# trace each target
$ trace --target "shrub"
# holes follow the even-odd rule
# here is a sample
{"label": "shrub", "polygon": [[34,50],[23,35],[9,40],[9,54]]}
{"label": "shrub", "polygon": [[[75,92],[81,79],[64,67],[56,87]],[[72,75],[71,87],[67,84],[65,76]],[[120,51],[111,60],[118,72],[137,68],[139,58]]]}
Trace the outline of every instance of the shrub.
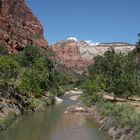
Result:
{"label": "shrub", "polygon": [[103,117],[107,117],[112,115],[117,118],[118,122],[118,126],[122,128],[126,127],[127,126],[131,128],[132,129],[140,129],[140,114],[136,112],[134,107],[128,104],[124,104],[122,105],[114,103],[109,102],[105,102],[101,104],[100,103],[99,109],[100,107],[101,114]]}
{"label": "shrub", "polygon": [[105,55],[103,56],[98,56],[93,59],[95,59],[95,63],[89,67],[89,76],[91,79],[93,75],[102,75],[105,79],[106,89],[104,90],[110,93],[114,93],[115,96],[124,97],[126,98],[130,96],[136,95],[140,95],[140,78],[139,66],[136,62],[138,55],[136,58],[136,54],[133,53],[135,52],[132,52],[126,55],[119,53],[114,53],[116,52],[112,49],[103,54]]}
{"label": "shrub", "polygon": [[140,140],[140,132],[137,132],[135,136],[134,135],[134,140]]}
{"label": "shrub", "polygon": [[105,84],[105,80],[103,76],[101,75],[97,75],[95,76],[90,80],[85,83],[84,87],[85,91],[84,92],[81,96],[82,97],[80,97],[83,102],[88,106],[90,106],[98,102],[101,102],[103,100],[102,95],[102,90],[104,90],[106,86]]}
{"label": "shrub", "polygon": [[40,48],[38,48],[34,46],[30,45],[31,46],[27,46],[23,51],[21,55],[20,59],[22,66],[33,66],[33,65],[37,59],[41,56],[39,49]]}
{"label": "shrub", "polygon": [[0,130],[4,130],[13,122],[16,117],[16,114],[13,112],[9,112],[4,118],[0,118]]}
{"label": "shrub", "polygon": [[12,57],[6,56],[0,56],[0,82],[3,83],[7,84],[14,81],[17,77],[19,71],[19,67],[18,63],[11,58]]}
{"label": "shrub", "polygon": [[30,96],[33,95],[37,97],[38,97],[44,94],[47,89],[47,81],[48,83],[47,78],[46,71],[42,70],[44,71],[39,71],[38,69],[32,68],[28,68],[30,69],[26,69],[21,76],[21,80],[18,84],[17,86],[20,91],[22,94]]}

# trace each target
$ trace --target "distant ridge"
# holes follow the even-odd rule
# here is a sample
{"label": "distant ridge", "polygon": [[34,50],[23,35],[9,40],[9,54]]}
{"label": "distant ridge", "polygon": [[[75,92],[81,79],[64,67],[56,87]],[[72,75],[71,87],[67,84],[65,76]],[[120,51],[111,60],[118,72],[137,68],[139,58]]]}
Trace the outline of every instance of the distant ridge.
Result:
{"label": "distant ridge", "polygon": [[127,53],[131,51],[135,48],[135,45],[132,45],[126,42],[118,42],[104,43],[100,43],[97,45],[91,45],[85,41],[67,40],[61,40],[63,41],[59,41],[51,46],[51,48],[53,51],[55,55],[55,58],[58,62],[59,63],[64,65],[69,68],[70,68],[75,71],[81,73],[85,70],[87,69],[87,67],[93,63],[94,63],[94,57],[98,55],[102,55],[111,48],[115,48],[113,49],[117,52],[121,52],[126,54]]}

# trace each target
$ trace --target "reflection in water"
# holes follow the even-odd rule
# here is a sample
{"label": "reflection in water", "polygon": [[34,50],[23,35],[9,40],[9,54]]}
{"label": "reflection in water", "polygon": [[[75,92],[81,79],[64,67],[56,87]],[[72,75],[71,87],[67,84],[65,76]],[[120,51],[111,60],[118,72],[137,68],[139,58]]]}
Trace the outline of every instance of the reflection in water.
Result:
{"label": "reflection in water", "polygon": [[38,112],[31,115],[27,115],[23,116],[18,120],[6,131],[1,134],[0,135],[0,140],[107,140],[107,138],[98,130],[93,121],[94,120],[87,120],[83,115],[77,114],[65,114],[63,113],[66,107],[65,103],[60,105],[54,106],[49,107],[45,112]]}

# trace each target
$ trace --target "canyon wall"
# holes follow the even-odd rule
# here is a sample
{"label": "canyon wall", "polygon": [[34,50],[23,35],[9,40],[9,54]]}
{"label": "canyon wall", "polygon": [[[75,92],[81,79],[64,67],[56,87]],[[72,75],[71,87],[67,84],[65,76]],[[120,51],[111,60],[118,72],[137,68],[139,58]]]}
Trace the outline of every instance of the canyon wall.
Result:
{"label": "canyon wall", "polygon": [[78,70],[83,70],[85,69],[94,62],[94,60],[93,58],[98,55],[102,55],[107,51],[112,48],[117,52],[127,53],[131,51],[135,48],[135,46],[127,43],[122,42],[110,43],[103,43],[96,45],[93,46],[89,44],[85,41],[80,41],[80,42],[73,40],[67,40],[58,42],[57,43],[52,45],[51,48],[53,51],[57,60],[59,63],[64,65],[67,67]]}
{"label": "canyon wall", "polygon": [[36,17],[35,17],[30,9],[26,4],[24,0],[0,0],[0,44],[6,47],[10,52],[14,52],[18,51],[23,50],[23,48],[27,46],[27,45],[34,44],[34,45],[46,48],[48,47],[48,42],[44,39],[43,34],[43,29],[40,23]]}

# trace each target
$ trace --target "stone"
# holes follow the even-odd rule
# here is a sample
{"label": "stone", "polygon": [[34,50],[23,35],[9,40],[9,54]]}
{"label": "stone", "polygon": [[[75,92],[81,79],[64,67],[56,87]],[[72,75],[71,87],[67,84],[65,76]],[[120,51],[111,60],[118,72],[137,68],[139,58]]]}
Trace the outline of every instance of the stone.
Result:
{"label": "stone", "polygon": [[76,106],[71,105],[73,106],[69,106],[64,113],[66,114],[70,112],[74,112],[77,113],[75,112],[80,113],[87,113],[87,111],[84,107],[76,105]]}
{"label": "stone", "polygon": [[73,101],[78,101],[78,98],[81,96],[79,95],[72,95],[74,96],[70,96],[70,99]]}
{"label": "stone", "polygon": [[43,34],[43,30],[42,26],[38,20],[33,14],[29,7],[26,4],[24,0],[0,0],[0,43],[5,47],[9,49],[9,52],[17,52],[22,50],[28,45],[34,45],[46,48],[48,48],[48,42],[44,39]]}
{"label": "stone", "polygon": [[55,103],[58,104],[62,103],[63,101],[63,100],[57,97],[55,97]]}
{"label": "stone", "polygon": [[63,40],[65,41],[60,41],[52,45],[51,45],[50,49],[54,52],[54,59],[60,64],[64,65],[69,68],[76,72],[81,74],[82,73],[85,71],[86,71],[87,67],[93,63],[94,63],[94,57],[98,55],[102,55],[107,51],[112,48],[117,52],[121,52],[126,54],[127,53],[131,51],[135,48],[135,46],[124,42],[108,43],[103,43],[96,45],[92,45],[88,43],[85,41],[67,40]]}

